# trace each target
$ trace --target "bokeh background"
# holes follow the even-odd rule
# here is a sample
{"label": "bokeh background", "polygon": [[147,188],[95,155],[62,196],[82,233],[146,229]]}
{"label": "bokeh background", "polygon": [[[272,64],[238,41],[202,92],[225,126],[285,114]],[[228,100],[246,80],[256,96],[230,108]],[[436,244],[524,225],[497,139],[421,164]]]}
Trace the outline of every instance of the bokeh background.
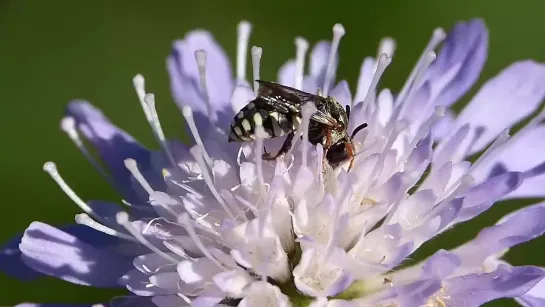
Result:
{"label": "bokeh background", "polygon": [[[491,32],[489,58],[479,84],[512,62],[527,58],[545,61],[545,42],[543,38],[545,2],[541,0],[512,1],[464,0],[449,1],[431,0],[349,1],[339,0],[326,2],[287,0],[263,1],[200,1],[172,0],[166,1],[114,0],[75,1],[63,0],[0,0],[0,87],[1,185],[0,242],[4,242],[35,220],[60,225],[72,222],[78,210],[41,169],[44,162],[50,160],[57,162],[60,172],[83,199],[120,200],[101,179],[58,127],[65,103],[74,98],[86,98],[102,109],[114,121],[146,145],[155,146],[132,86],[132,78],[137,72],[146,76],[147,90],[156,93],[158,111],[168,136],[183,138],[182,119],[170,96],[165,61],[172,41],[196,27],[209,29],[230,55],[234,57],[236,49],[236,25],[243,18],[254,24],[251,43],[263,47],[262,79],[275,79],[277,68],[286,60],[294,55],[294,36],[305,36],[311,43],[331,37],[331,28],[336,21],[342,23],[348,31],[340,46],[341,57],[338,77],[355,82],[363,56],[375,55],[378,42],[382,36],[393,36],[399,44],[394,60],[381,84],[398,90],[435,27],[450,28],[456,20],[483,16]],[[122,291],[100,290],[77,286],[49,278],[29,283],[19,282],[0,273],[0,306],[11,306],[21,301],[74,303],[79,302],[96,302],[113,295],[123,295]],[[427,256],[436,249],[453,247],[475,235],[480,228],[493,223],[501,216],[532,201],[497,204],[483,216],[451,231],[424,247],[414,258]],[[520,246],[508,253],[507,259],[516,265],[530,263],[545,265],[545,238]],[[503,300],[490,304],[494,306],[515,306],[513,301]]]}

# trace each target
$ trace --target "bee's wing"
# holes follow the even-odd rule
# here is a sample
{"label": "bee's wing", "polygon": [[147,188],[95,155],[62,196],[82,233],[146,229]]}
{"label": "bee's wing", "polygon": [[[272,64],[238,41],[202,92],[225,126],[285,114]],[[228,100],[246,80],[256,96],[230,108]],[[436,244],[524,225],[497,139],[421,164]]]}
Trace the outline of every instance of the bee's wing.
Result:
{"label": "bee's wing", "polygon": [[338,125],[337,120],[330,116],[330,115],[318,110],[315,114],[311,116],[311,120],[328,126],[335,127]]}

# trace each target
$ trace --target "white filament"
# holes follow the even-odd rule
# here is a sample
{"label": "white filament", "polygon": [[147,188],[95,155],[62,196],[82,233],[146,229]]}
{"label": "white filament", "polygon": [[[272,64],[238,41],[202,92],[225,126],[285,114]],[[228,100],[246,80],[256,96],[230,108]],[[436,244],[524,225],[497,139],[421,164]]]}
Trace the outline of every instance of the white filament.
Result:
{"label": "white filament", "polygon": [[510,137],[509,133],[509,129],[504,129],[497,138],[485,151],[482,155],[480,155],[478,159],[473,163],[468,171],[468,173],[470,173],[477,169],[480,164],[487,159],[492,155],[503,145],[508,141]]}
{"label": "white filament", "polygon": [[344,27],[340,24],[335,24],[333,27],[333,37],[329,54],[326,69],[323,88],[323,96],[327,96],[331,85],[333,74],[334,64],[336,57],[337,52],[340,42],[341,38],[345,35],[345,31]]}
{"label": "white filament", "polygon": [[389,54],[384,53],[379,56],[376,69],[373,75],[373,77],[368,90],[364,99],[362,103],[362,110],[365,111],[368,106],[373,99],[379,81],[386,68],[391,64],[392,58],[387,55]]}
{"label": "white filament", "polygon": [[203,254],[217,266],[222,270],[226,269],[220,261],[210,253],[210,252],[204,245],[197,234],[196,234],[192,224],[189,216],[187,213],[183,213],[178,219],[178,223],[185,229],[195,244]]}
{"label": "white filament", "polygon": [[195,53],[195,57],[199,74],[200,83],[202,91],[205,97],[205,102],[207,109],[207,113],[210,121],[213,122],[213,109],[211,105],[207,84],[206,77],[206,66],[207,52],[204,50],[196,50]]}
{"label": "white filament", "polygon": [[260,80],[260,63],[263,51],[261,47],[253,46],[251,49],[252,62],[254,86],[254,92],[257,94],[259,86],[258,82],[255,80]]}
{"label": "white filament", "polygon": [[246,77],[246,70],[247,52],[249,40],[252,28],[251,24],[247,21],[242,21],[238,24],[237,31],[237,63],[236,61],[237,69],[237,80],[241,81],[245,81]]}
{"label": "white filament", "polygon": [[93,209],[89,206],[76,194],[64,180],[58,172],[57,168],[54,162],[46,162],[43,167],[43,170],[48,173],[51,177],[58,185],[65,194],[75,203],[86,213],[98,219],[101,219],[101,217],[93,211]]}
{"label": "white filament", "polygon": [[85,213],[75,215],[75,220],[77,224],[84,225],[103,233],[123,239],[128,240],[135,242],[140,242],[134,238],[134,237],[118,231],[99,223],[94,220],[88,215]]}
{"label": "white filament", "polygon": [[311,116],[317,111],[315,104],[310,102],[305,104],[302,108],[302,120],[301,127],[303,134],[303,142],[301,156],[302,154],[302,166],[305,167],[307,166],[307,161],[308,157],[307,157],[309,142],[308,143],[309,135],[309,129],[308,129]]}
{"label": "white filament", "polygon": [[396,99],[395,102],[396,105],[403,101],[406,97],[407,92],[413,84],[417,73],[420,69],[420,67],[425,59],[429,52],[433,50],[445,39],[446,35],[445,30],[438,28],[434,30],[431,38],[417,62],[413,68],[409,76]]}
{"label": "white filament", "polygon": [[138,168],[138,166],[135,160],[131,158],[129,158],[124,160],[124,164],[126,168],[133,176],[149,195],[153,195],[154,191],[153,189],[144,177]]}
{"label": "white filament", "polygon": [[129,215],[125,212],[120,212],[116,214],[116,220],[118,224],[122,226],[132,235],[133,235],[136,240],[151,250],[165,259],[173,263],[178,263],[179,260],[164,252],[159,249],[152,244],[133,226],[129,220]]}
{"label": "white filament", "polygon": [[148,92],[143,99],[151,116],[151,120],[150,124],[153,131],[163,151],[167,157],[169,161],[173,166],[178,166],[170,150],[165,136],[162,128],[156,108],[155,99],[154,94]]}
{"label": "white filament", "polygon": [[195,146],[190,149],[190,152],[195,159],[202,171],[203,178],[209,189],[218,202],[222,207],[228,216],[233,220],[237,219],[218,192],[214,184],[203,157],[203,153],[199,146]]}
{"label": "white filament", "polygon": [[303,84],[304,73],[306,54],[309,48],[309,44],[304,38],[298,37],[295,39],[296,51],[295,74],[295,78],[294,87],[297,89],[302,90]]}
{"label": "white filament", "polygon": [[266,197],[265,184],[263,173],[263,161],[262,157],[263,153],[263,140],[267,135],[264,130],[262,126],[258,125],[255,127],[256,143],[256,157],[257,175],[259,183],[259,186],[261,197]]}
{"label": "white filament", "polygon": [[197,145],[200,147],[205,160],[208,166],[211,167],[213,163],[204,146],[204,144],[200,136],[198,129],[194,120],[192,110],[190,106],[186,105],[182,107],[182,113]]}
{"label": "white filament", "polygon": [[61,129],[67,134],[70,139],[82,153],[84,156],[97,170],[107,181],[109,183],[113,185],[113,182],[110,176],[104,168],[100,164],[91,154],[86,147],[81,138],[76,127],[76,123],[74,118],[70,116],[65,116],[61,121]]}

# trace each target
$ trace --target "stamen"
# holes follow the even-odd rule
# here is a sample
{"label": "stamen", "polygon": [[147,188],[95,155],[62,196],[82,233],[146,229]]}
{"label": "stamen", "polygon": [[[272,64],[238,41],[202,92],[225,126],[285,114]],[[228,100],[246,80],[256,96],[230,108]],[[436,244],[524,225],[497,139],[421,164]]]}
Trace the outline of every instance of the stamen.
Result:
{"label": "stamen", "polygon": [[361,110],[365,112],[366,109],[373,98],[379,81],[386,68],[391,64],[392,58],[388,56],[388,54],[384,53],[379,56],[376,69],[374,73],[373,77],[368,90],[362,104]]}
{"label": "stamen", "polygon": [[222,263],[220,263],[218,259],[213,256],[210,252],[204,245],[197,234],[196,234],[192,224],[189,216],[187,213],[183,213],[178,219],[178,223],[185,229],[190,237],[202,253],[217,266],[218,266],[222,271],[226,269]]}
{"label": "stamen", "polygon": [[218,192],[209,173],[204,160],[202,151],[199,146],[195,146],[190,149],[190,152],[200,166],[203,176],[203,178],[209,189],[218,202],[222,207],[228,216],[234,221],[236,218]]}
{"label": "stamen", "polygon": [[86,204],[86,202],[81,199],[69,186],[64,180],[58,172],[57,168],[54,162],[46,162],[43,167],[43,170],[48,173],[51,177],[58,185],[64,193],[86,213],[98,219],[102,218],[96,214],[91,207]]}
{"label": "stamen", "polygon": [[385,37],[383,38],[382,38],[379,44],[378,52],[377,57],[378,59],[382,54],[386,54],[388,57],[393,58],[395,52],[396,46],[396,42],[393,38],[389,37]]}
{"label": "stamen", "polygon": [[104,168],[100,164],[92,155],[88,150],[82,140],[80,136],[76,127],[75,119],[70,116],[65,116],[61,121],[61,128],[68,136],[76,146],[80,150],[84,156],[110,184],[114,185],[112,180],[110,176]]}
{"label": "stamen", "polygon": [[[411,104],[413,101],[413,97],[418,91],[421,87],[425,79],[427,71],[432,62],[436,59],[436,53],[433,51],[429,51],[423,58],[420,66],[419,67],[413,83],[408,91],[405,99],[401,105],[399,106],[400,110],[395,113],[394,119],[400,118],[404,115],[406,110],[410,108]],[[434,102],[431,100],[425,105],[424,109],[426,109],[429,105]]]}
{"label": "stamen", "polygon": [[177,263],[180,261],[170,255],[165,253],[156,247],[152,244],[133,226],[129,220],[129,215],[125,212],[120,212],[116,214],[116,219],[117,223],[125,228],[137,241],[145,246],[165,259],[173,263]]}
{"label": "stamen", "polygon": [[445,30],[438,28],[434,30],[432,37],[428,43],[422,54],[413,68],[406,82],[402,88],[398,96],[395,100],[395,105],[399,104],[400,102],[404,100],[407,93],[411,86],[412,86],[418,72],[422,63],[425,59],[429,52],[433,50],[445,39],[446,35]]}
{"label": "stamen", "polygon": [[307,166],[307,160],[308,148],[309,144],[308,139],[309,130],[308,128],[311,116],[317,111],[316,107],[315,107],[314,103],[306,103],[302,108],[302,118],[301,129],[303,133],[303,138],[302,153],[301,151],[302,157],[302,166],[305,167]]}
{"label": "stamen", "polygon": [[200,147],[207,165],[211,168],[213,164],[212,160],[206,151],[202,140],[199,133],[198,129],[194,120],[192,111],[191,107],[186,105],[182,109],[182,113],[190,130],[195,141],[198,146]]}
{"label": "stamen", "polygon": [[505,129],[500,134],[496,140],[487,148],[483,154],[479,156],[479,157],[471,166],[468,171],[468,174],[474,171],[481,163],[487,159],[494,153],[503,145],[508,141],[510,137],[509,133],[510,129]]}
{"label": "stamen", "polygon": [[150,114],[151,118],[150,124],[153,131],[159,143],[168,159],[173,166],[178,166],[170,150],[161,125],[156,108],[155,103],[155,99],[154,94],[150,93],[145,95],[143,99]]}
{"label": "stamen", "polygon": [[260,80],[260,63],[262,55],[262,48],[260,47],[254,46],[251,48],[252,62],[253,72],[254,88],[254,92],[257,93],[259,86],[258,82],[254,81],[256,80]]}
{"label": "stamen", "polygon": [[84,225],[103,233],[123,239],[128,240],[135,242],[139,242],[135,238],[131,236],[113,229],[97,222],[90,217],[90,216],[85,213],[75,215],[75,221],[77,224]]}
{"label": "stamen", "polygon": [[198,69],[201,88],[203,93],[205,97],[205,101],[207,109],[207,113],[211,122],[213,119],[213,109],[210,102],[210,99],[207,87],[206,74],[206,66],[207,52],[204,50],[196,50],[195,53],[195,57],[197,64]]}
{"label": "stamen", "polygon": [[124,164],[127,169],[150,196],[154,193],[153,189],[141,173],[138,168],[138,166],[135,160],[130,158],[124,160]]}
{"label": "stamen", "polygon": [[263,140],[267,135],[264,130],[262,126],[259,125],[255,127],[256,145],[256,158],[257,174],[260,190],[261,197],[265,198],[266,196],[265,186],[265,182],[263,174],[263,161],[262,157],[263,153]]}
{"label": "stamen", "polygon": [[341,38],[345,35],[345,31],[344,27],[340,24],[335,24],[333,27],[333,37],[327,63],[325,76],[323,88],[323,95],[326,96],[328,94],[332,80],[334,62],[336,58],[337,51],[340,43]]}
{"label": "stamen", "polygon": [[443,106],[437,106],[434,111],[432,115],[423,123],[420,126],[411,143],[409,147],[411,150],[414,149],[418,142],[426,136],[430,130],[431,126],[446,114],[446,108]]}
{"label": "stamen", "polygon": [[308,52],[309,45],[308,41],[301,37],[297,37],[295,40],[296,50],[295,75],[295,79],[294,88],[301,90],[303,86],[304,71],[305,65],[305,61],[307,50]]}
{"label": "stamen", "polygon": [[251,24],[247,21],[242,21],[238,24],[237,33],[237,81],[245,81],[246,77],[246,72],[247,50],[250,36],[252,28]]}

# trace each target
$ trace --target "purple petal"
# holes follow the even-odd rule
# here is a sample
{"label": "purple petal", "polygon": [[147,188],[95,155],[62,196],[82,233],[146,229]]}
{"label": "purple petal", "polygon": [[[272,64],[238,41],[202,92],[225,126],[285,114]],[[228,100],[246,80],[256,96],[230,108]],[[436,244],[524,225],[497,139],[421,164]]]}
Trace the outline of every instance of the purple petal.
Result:
{"label": "purple petal", "polygon": [[357,105],[364,100],[367,93],[371,84],[372,80],[375,70],[376,64],[376,60],[371,57],[366,57],[361,65],[358,81],[356,93],[354,99],[355,104]]}
{"label": "purple petal", "polygon": [[154,189],[160,190],[164,188],[164,182],[160,176],[153,169],[151,158],[151,152],[146,149],[124,131],[113,125],[101,112],[86,101],[72,101],[67,108],[67,113],[75,119],[77,127],[96,149],[101,159],[107,166],[118,188],[126,200],[132,203],[139,203],[143,195],[148,195],[140,186],[131,182],[132,176],[126,168],[123,161],[128,158],[132,158],[136,160],[140,170]]}
{"label": "purple petal", "polygon": [[519,296],[525,293],[541,280],[545,275],[545,271],[537,267],[528,266],[511,267],[501,264],[496,271],[489,273],[479,273],[464,275],[444,281],[444,290],[445,302],[448,306],[479,306],[490,301],[501,298],[509,298]]}
{"label": "purple petal", "polygon": [[150,276],[147,275],[135,269],[129,271],[125,274],[119,278],[119,284],[123,285],[130,291],[138,296],[150,296],[165,295],[174,294],[177,292],[171,289],[161,288],[153,284],[150,280]]}
{"label": "purple petal", "polygon": [[[324,86],[326,72],[328,59],[331,47],[330,43],[326,41],[320,41],[315,45],[310,54],[310,72],[304,83],[304,90],[311,93],[316,93],[318,88],[323,88]],[[332,71],[332,74],[330,82],[335,80],[336,73],[338,61],[338,56],[337,54],[334,60]],[[332,83],[325,86],[331,87]]]}
{"label": "purple petal", "polygon": [[476,171],[476,176],[483,178],[492,173],[496,173],[503,170],[520,171],[525,172],[525,179],[521,186],[511,193],[505,196],[505,199],[514,198],[524,198],[541,197],[545,196],[545,176],[541,174],[545,173],[544,163],[545,161],[545,145],[542,143],[545,138],[545,126],[537,126],[539,127],[524,130],[517,134],[494,155],[480,166]]}
{"label": "purple petal", "polygon": [[19,246],[22,253],[22,261],[30,267],[44,274],[53,276],[73,283],[101,287],[118,287],[117,279],[132,267],[131,258],[122,258],[104,249],[98,249],[61,230],[39,222],[33,222],[26,230]]}
{"label": "purple petal", "polygon": [[456,123],[458,127],[466,123],[470,123],[472,127],[484,127],[484,131],[472,147],[468,154],[472,154],[481,150],[495,138],[505,129],[510,127],[536,110],[543,99],[545,95],[545,65],[530,61],[522,61],[511,65],[485,84],[458,117]]}
{"label": "purple petal", "polygon": [[21,252],[19,249],[19,245],[22,239],[22,235],[18,235],[10,240],[6,245],[4,245],[0,251],[0,272],[8,275],[11,277],[19,279],[25,281],[29,281],[44,276],[44,275],[28,267],[21,259]]}
{"label": "purple petal", "polygon": [[[19,248],[23,234],[20,234],[9,241],[0,251],[0,271],[10,276],[23,280],[28,281],[44,276],[44,275],[28,267],[21,259],[21,252]],[[119,243],[119,239],[115,237],[107,235],[84,225],[74,224],[60,229],[95,247],[105,247],[114,245]]]}
{"label": "purple petal", "polygon": [[295,79],[296,67],[295,60],[291,59],[284,63],[279,70],[277,77],[277,82],[280,84],[292,87],[295,86]]}
{"label": "purple petal", "polygon": [[423,275],[427,277],[434,277],[442,280],[450,275],[461,263],[460,258],[453,253],[443,250],[439,250],[426,260],[422,268]]}
{"label": "purple petal", "polygon": [[545,280],[543,279],[538,283],[531,289],[523,295],[514,299],[523,306],[530,307],[540,307],[545,306]]}
{"label": "purple petal", "polygon": [[499,199],[518,188],[523,181],[523,174],[519,172],[508,172],[488,179],[482,183],[470,189],[465,195],[462,208],[457,218],[457,222],[465,221],[474,217],[488,209]]}
{"label": "purple petal", "polygon": [[171,55],[167,61],[167,65],[171,80],[171,90],[174,99],[179,106],[187,105],[191,106],[194,111],[208,117],[208,111],[206,105],[206,96],[202,89],[197,65],[195,57],[195,52],[199,50],[206,50],[206,81],[208,97],[213,110],[212,119],[214,122],[218,120],[222,122],[229,120],[232,113],[229,99],[235,86],[229,59],[227,55],[210,33],[201,30],[197,30],[188,33],[183,39],[174,42]]}
{"label": "purple petal", "polygon": [[478,234],[476,238],[455,249],[453,252],[460,257],[465,265],[470,266],[480,266],[486,257],[502,251],[513,246],[533,239],[545,233],[545,223],[542,222],[545,220],[545,202],[520,209],[504,217],[495,225],[484,229]]}
{"label": "purple petal", "polygon": [[32,303],[22,303],[14,306],[15,307],[107,307],[112,305],[106,304],[60,304],[50,303],[46,304]]}
{"label": "purple petal", "polygon": [[483,21],[479,19],[474,19],[467,22],[463,22],[457,23],[449,33],[437,58],[429,67],[427,79],[431,81],[434,91],[440,90],[436,99],[436,103],[440,105],[448,106],[455,102],[470,89],[477,79],[483,67],[487,57],[488,45],[488,32]]}

